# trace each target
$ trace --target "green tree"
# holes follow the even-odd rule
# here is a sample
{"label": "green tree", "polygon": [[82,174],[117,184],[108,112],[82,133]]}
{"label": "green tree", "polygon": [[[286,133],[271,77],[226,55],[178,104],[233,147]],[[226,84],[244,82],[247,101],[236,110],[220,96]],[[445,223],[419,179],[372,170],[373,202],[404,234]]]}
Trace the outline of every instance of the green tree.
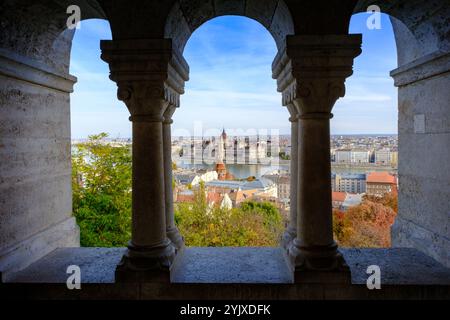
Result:
{"label": "green tree", "polygon": [[[88,141],[73,146],[72,162],[73,211],[81,232],[81,246],[126,246],[131,236],[131,151],[129,146],[118,145],[106,142],[107,133],[89,136]],[[194,202],[176,204],[175,221],[189,246],[277,246],[283,227],[281,216],[277,208],[270,203],[245,202],[238,208],[228,209],[208,205],[205,186],[202,181],[198,187],[191,187],[194,193]]]}
{"label": "green tree", "polygon": [[194,190],[194,201],[191,203],[180,203],[176,205],[175,220],[180,232],[184,235],[185,239],[186,245],[191,246],[274,246],[278,245],[283,227],[281,215],[276,207],[269,203],[260,203],[252,201],[244,202],[240,207],[229,210],[218,205],[212,207],[208,205],[206,197],[206,191],[203,182],[199,187]]}
{"label": "green tree", "polygon": [[125,246],[131,237],[131,152],[129,146],[117,146],[106,142],[107,134],[103,133],[90,136],[88,141],[74,146],[72,152],[72,167],[73,211],[80,229],[80,241],[82,246]]}

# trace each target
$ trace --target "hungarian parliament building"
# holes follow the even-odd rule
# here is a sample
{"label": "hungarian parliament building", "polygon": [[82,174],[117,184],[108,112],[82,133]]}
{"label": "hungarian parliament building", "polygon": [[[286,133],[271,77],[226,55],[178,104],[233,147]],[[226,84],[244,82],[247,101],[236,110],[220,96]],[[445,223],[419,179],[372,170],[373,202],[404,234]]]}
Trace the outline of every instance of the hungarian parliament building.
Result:
{"label": "hungarian parliament building", "polygon": [[270,137],[250,136],[228,137],[224,129],[222,133],[219,137],[201,138],[185,138],[173,145],[173,160],[181,161],[185,163],[200,164],[214,164],[220,162],[227,164],[268,164],[279,160],[278,155],[280,150],[278,138]]}

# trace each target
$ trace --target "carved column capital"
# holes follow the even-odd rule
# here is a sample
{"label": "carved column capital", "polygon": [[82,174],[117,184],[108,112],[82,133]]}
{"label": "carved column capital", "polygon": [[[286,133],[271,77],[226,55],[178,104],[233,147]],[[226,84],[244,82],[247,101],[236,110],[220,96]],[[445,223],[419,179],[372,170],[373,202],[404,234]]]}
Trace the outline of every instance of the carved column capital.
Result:
{"label": "carved column capital", "polygon": [[297,106],[293,103],[290,103],[286,105],[286,106],[288,110],[290,115],[289,120],[292,124],[292,122],[297,122],[298,120],[299,114],[299,110]]}
{"label": "carved column capital", "polygon": [[318,118],[323,114],[328,114],[328,119],[333,106],[337,99],[345,95],[345,79],[353,73],[352,67],[354,58],[361,53],[361,35],[306,35],[288,36],[286,40],[286,47],[279,51],[272,64],[273,78],[277,80],[278,91],[282,93],[282,101],[283,105],[293,104],[298,108],[300,117],[306,114],[316,114]]}
{"label": "carved column capital", "polygon": [[172,104],[169,104],[165,111],[163,115],[164,119],[164,124],[172,124],[173,122],[172,117],[174,113],[178,107]]}
{"label": "carved column capital", "polygon": [[110,79],[116,82],[118,87],[117,93],[118,99],[125,103],[131,115],[130,120],[135,121],[163,121],[163,115],[169,105],[179,106],[180,100],[180,95],[184,93],[184,83],[188,80],[189,66],[180,53],[173,47],[170,39],[131,39],[123,40],[101,41],[102,59],[110,64]]}

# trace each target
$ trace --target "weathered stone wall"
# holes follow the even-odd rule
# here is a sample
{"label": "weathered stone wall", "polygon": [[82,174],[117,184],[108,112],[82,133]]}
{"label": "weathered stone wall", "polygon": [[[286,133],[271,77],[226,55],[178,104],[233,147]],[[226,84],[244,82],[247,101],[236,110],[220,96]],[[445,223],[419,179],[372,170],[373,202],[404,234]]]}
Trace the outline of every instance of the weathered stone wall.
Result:
{"label": "weathered stone wall", "polygon": [[[5,273],[11,268],[16,269],[24,266],[59,246],[78,246],[78,231],[71,214],[71,175],[70,152],[70,110],[69,91],[75,79],[71,78],[64,78],[44,72],[26,63],[26,60],[18,61],[4,55],[0,59],[0,159],[0,213],[1,217],[0,232],[0,270]],[[61,228],[70,232],[60,233]]]}
{"label": "weathered stone wall", "polygon": [[72,214],[70,138],[70,93],[77,78],[68,75],[70,57],[71,43],[74,31],[65,30],[67,2],[63,1],[7,1],[0,3],[0,160],[0,272],[4,281],[12,273],[25,267],[58,247],[79,246],[79,231]]}
{"label": "weathered stone wall", "polygon": [[414,63],[395,70],[393,75],[399,88],[399,205],[399,213],[392,231],[393,245],[399,247],[414,247],[426,253],[446,265],[450,266],[450,128],[449,104],[450,100],[450,53],[435,53],[427,56]]}

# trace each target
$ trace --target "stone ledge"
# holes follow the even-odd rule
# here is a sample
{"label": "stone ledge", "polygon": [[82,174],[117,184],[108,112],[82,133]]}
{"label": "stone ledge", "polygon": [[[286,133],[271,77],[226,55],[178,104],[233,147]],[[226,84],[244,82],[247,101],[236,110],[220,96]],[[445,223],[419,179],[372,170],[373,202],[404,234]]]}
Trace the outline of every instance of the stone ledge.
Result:
{"label": "stone ledge", "polygon": [[73,92],[73,85],[77,82],[77,78],[68,74],[63,75],[43,65],[36,63],[28,58],[22,57],[4,50],[0,50],[0,75],[2,75],[42,86],[67,93]]}
{"label": "stone ledge", "polygon": [[[41,261],[48,257],[50,253],[59,247],[74,247],[79,246],[79,230],[74,217],[71,217],[46,229],[8,248],[0,248],[0,281],[8,281],[15,278],[15,273],[25,268],[29,268],[33,269],[35,265],[40,266]],[[54,265],[54,260],[47,265],[42,267],[48,268],[48,270],[40,270],[40,272],[56,272],[52,268]],[[63,249],[59,249],[68,253],[73,248],[67,248]],[[59,258],[64,259],[64,257]]]}
{"label": "stone ledge", "polygon": [[[289,284],[293,281],[284,260],[282,249],[269,247],[224,247],[210,248],[186,247],[183,255],[177,258],[176,266],[172,271],[172,283],[215,283]],[[368,276],[366,272],[368,266],[374,264],[379,265],[382,273],[381,280],[381,285],[443,285],[450,286],[450,269],[446,268],[433,259],[415,249],[408,248],[370,249],[342,248],[340,250],[352,272],[352,284],[365,284]],[[68,265],[76,264],[82,269],[82,283],[114,283],[114,271],[126,248],[59,248],[27,268],[10,277],[7,282],[36,283],[65,283],[67,278],[66,270]]]}
{"label": "stone ledge", "polygon": [[[126,248],[64,248],[56,250],[28,268],[16,274],[6,283],[0,284],[0,295],[9,299],[167,299],[171,300],[184,299],[242,299],[265,300],[282,299],[286,300],[311,299],[450,299],[450,270],[415,249],[400,248],[386,249],[340,249],[352,271],[352,284],[290,284],[284,267],[278,268],[282,254],[279,248],[188,248],[185,256],[181,258],[181,264],[190,263],[176,273],[171,284],[155,283],[114,283],[114,270]],[[378,264],[382,271],[381,290],[368,290],[366,286],[366,267],[372,264]],[[81,267],[82,279],[81,290],[68,290],[65,283],[67,278],[66,267],[74,263]],[[188,283],[195,281],[199,283]]]}
{"label": "stone ledge", "polygon": [[436,52],[427,55],[391,71],[390,75],[394,80],[394,85],[397,87],[405,86],[431,77],[436,76],[449,71],[450,69],[450,52]]}
{"label": "stone ledge", "polygon": [[221,248],[209,247],[203,247],[189,248],[183,250],[181,255],[177,259],[173,269],[171,280],[174,283],[292,283],[292,278],[289,269],[284,260],[282,248],[260,247],[225,247]]}

